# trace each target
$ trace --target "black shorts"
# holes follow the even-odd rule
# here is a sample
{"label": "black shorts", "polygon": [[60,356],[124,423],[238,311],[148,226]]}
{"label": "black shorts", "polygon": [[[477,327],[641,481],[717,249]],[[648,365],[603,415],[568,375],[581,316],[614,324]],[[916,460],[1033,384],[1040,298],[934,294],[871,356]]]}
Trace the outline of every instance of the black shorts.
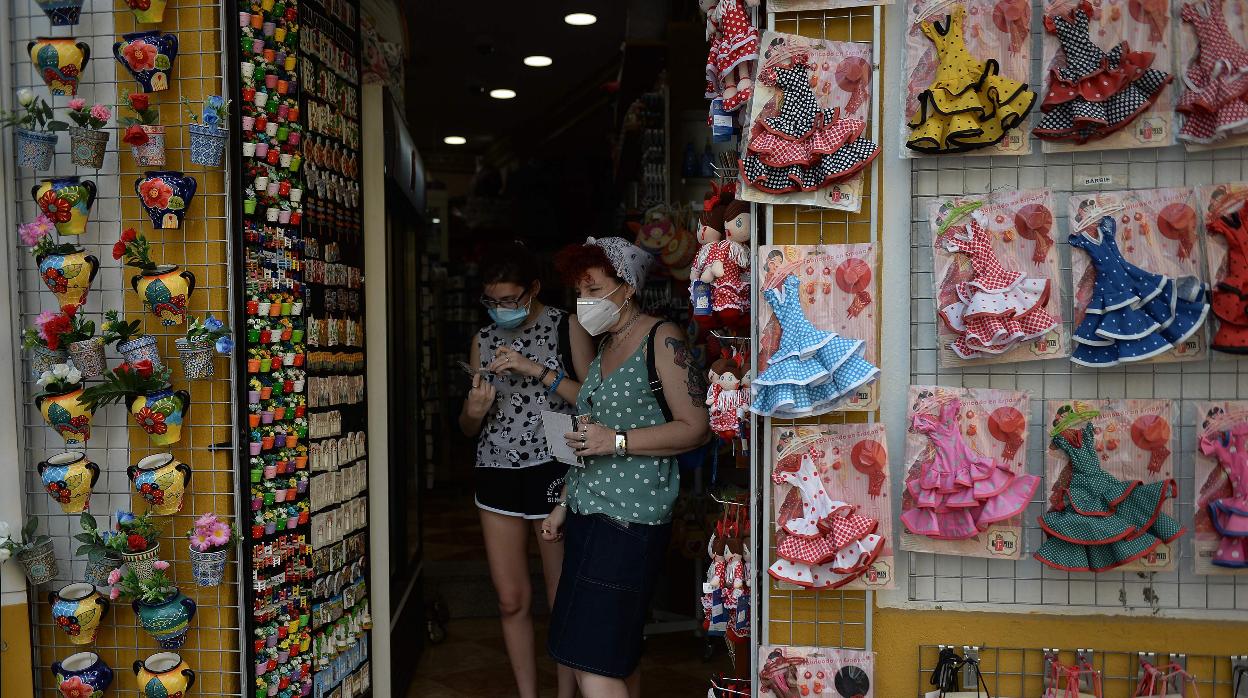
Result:
{"label": "black shorts", "polygon": [[475,501],[479,508],[499,514],[527,519],[544,519],[559,502],[568,465],[557,461],[521,468],[474,467]]}

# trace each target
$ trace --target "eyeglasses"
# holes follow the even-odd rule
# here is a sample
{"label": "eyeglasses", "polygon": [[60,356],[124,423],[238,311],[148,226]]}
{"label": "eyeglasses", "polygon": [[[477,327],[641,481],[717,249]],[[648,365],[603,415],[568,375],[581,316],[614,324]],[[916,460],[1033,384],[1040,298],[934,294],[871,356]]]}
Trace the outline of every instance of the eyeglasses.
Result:
{"label": "eyeglasses", "polygon": [[517,309],[526,304],[525,298],[529,296],[529,292],[527,291],[516,298],[499,300],[484,295],[479,298],[482,305],[488,309]]}

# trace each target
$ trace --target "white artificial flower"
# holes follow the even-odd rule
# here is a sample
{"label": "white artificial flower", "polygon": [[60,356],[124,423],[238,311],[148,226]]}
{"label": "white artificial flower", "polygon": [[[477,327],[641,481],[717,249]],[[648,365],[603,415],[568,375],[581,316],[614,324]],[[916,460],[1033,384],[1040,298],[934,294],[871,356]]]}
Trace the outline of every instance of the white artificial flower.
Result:
{"label": "white artificial flower", "polygon": [[66,381],[71,384],[77,384],[81,382],[82,378],[81,372],[75,368],[71,368],[68,373],[66,377]]}
{"label": "white artificial flower", "polygon": [[54,379],[53,375],[51,371],[44,371],[37,380],[36,383],[41,388],[45,387]]}
{"label": "white artificial flower", "polygon": [[52,372],[56,378],[63,380],[68,376],[71,369],[70,365],[63,363],[54,365]]}
{"label": "white artificial flower", "polygon": [[8,560],[10,556],[10,551],[6,548],[0,548],[0,564]]}
{"label": "white artificial flower", "polygon": [[35,95],[33,91],[27,88],[22,88],[17,91],[17,98],[20,105],[24,107],[30,106],[35,101]]}

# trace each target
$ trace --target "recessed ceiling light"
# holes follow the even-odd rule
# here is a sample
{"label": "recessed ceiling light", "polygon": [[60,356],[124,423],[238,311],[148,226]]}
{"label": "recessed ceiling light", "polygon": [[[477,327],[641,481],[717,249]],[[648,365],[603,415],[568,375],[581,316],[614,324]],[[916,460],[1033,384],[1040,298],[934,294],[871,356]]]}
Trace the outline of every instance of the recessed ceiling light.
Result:
{"label": "recessed ceiling light", "polygon": [[454,146],[463,145],[467,143],[467,139],[462,136],[447,136],[443,139],[445,144]]}
{"label": "recessed ceiling light", "polygon": [[595,24],[597,20],[596,15],[580,12],[565,15],[564,21],[568,24],[574,26],[587,26]]}
{"label": "recessed ceiling light", "polygon": [[489,96],[496,99],[504,100],[516,97],[516,92],[513,90],[504,88],[490,89]]}
{"label": "recessed ceiling light", "polygon": [[439,224],[441,223],[441,219],[436,217],[434,217],[431,222],[434,224]]}
{"label": "recessed ceiling light", "polygon": [[526,66],[533,67],[547,67],[552,65],[553,61],[550,57],[541,55],[534,55],[523,58],[523,62]]}

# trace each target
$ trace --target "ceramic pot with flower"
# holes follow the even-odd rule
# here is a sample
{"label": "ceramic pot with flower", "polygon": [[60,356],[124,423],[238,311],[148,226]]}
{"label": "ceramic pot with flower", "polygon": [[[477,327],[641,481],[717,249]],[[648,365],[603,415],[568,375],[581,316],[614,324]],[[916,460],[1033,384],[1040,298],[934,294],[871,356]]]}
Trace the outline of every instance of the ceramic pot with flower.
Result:
{"label": "ceramic pot with flower", "polygon": [[189,466],[176,460],[172,455],[167,453],[148,456],[127,468],[127,474],[132,483],[134,490],[150,505],[149,512],[156,515],[172,515],[181,510],[185,493],[191,481],[192,471]]}
{"label": "ceramic pot with flower", "polygon": [[113,52],[116,59],[135,79],[146,93],[168,90],[171,75],[172,64],[178,53],[178,40],[175,34],[156,31],[146,31],[124,34],[121,40],[113,44]]}
{"label": "ceramic pot with flower", "polygon": [[88,509],[93,488],[98,481],[101,472],[99,466],[87,459],[85,453],[78,451],[68,451],[57,454],[38,464],[37,469],[46,490],[53,499],[58,502],[63,512],[69,514],[81,513]]}
{"label": "ceramic pot with flower", "polygon": [[31,188],[31,193],[38,207],[55,225],[57,233],[61,235],[80,235],[84,233],[91,207],[96,197],[97,188],[94,182],[70,176],[45,180]]}
{"label": "ceramic pot with flower", "polygon": [[184,390],[174,391],[171,387],[167,386],[161,389],[138,396],[129,402],[129,409],[136,424],[147,433],[152,445],[165,446],[179,443],[185,417],[189,411],[191,400],[190,394]]}
{"label": "ceramic pot with flower", "polygon": [[162,652],[151,655],[144,661],[135,660],[132,668],[136,676],[139,690],[143,698],[171,698],[175,696],[184,696],[195,683],[195,673],[178,654],[171,652]]}
{"label": "ceramic pot with flower", "polygon": [[64,698],[102,698],[114,679],[114,672],[100,656],[93,652],[79,652],[59,661],[52,662],[50,668],[55,677],[58,690]]}
{"label": "ceramic pot with flower", "polygon": [[73,252],[66,254],[53,253],[39,256],[36,260],[42,281],[57,299],[58,306],[79,305],[87,298],[90,287],[100,267],[99,259],[93,255],[87,254],[80,247]]}
{"label": "ceramic pot with flower", "polygon": [[45,392],[35,396],[35,403],[46,423],[62,437],[67,446],[80,446],[86,444],[91,435],[91,425],[94,413],[78,401],[83,392],[82,384],[78,384],[62,392]]}
{"label": "ceramic pot with flower", "polygon": [[91,338],[71,343],[67,347],[75,366],[79,368],[83,378],[97,378],[103,375],[106,369],[103,338],[98,337]]}
{"label": "ceramic pot with flower", "polygon": [[52,370],[55,365],[65,363],[68,358],[68,352],[63,349],[52,349],[37,343],[30,350],[31,375],[35,378],[39,378],[44,372]]}
{"label": "ceramic pot with flower", "polygon": [[143,177],[135,181],[135,192],[156,229],[178,229],[196,191],[197,183],[194,177],[188,176],[179,171],[147,171]]}
{"label": "ceramic pot with flower", "polygon": [[160,601],[152,602],[136,599],[132,602],[132,607],[137,615],[142,626],[159,644],[162,649],[178,649],[184,644],[190,622],[196,614],[197,604],[175,588],[170,594]]}
{"label": "ceramic pot with flower", "polygon": [[136,364],[144,360],[150,361],[156,371],[163,370],[164,366],[160,356],[155,337],[148,335],[143,335],[132,340],[118,343],[117,348],[127,363]]}
{"label": "ceramic pot with flower", "polygon": [[52,616],[56,624],[68,637],[69,643],[77,645],[85,645],[93,643],[101,621],[110,608],[109,601],[100,594],[93,585],[86,583],[71,583],[54,592],[49,592],[48,601],[52,608]]}
{"label": "ceramic pot with flower", "polygon": [[144,24],[158,24],[163,21],[163,17],[167,4],[167,0],[125,0],[125,4],[131,9],[136,22]]}
{"label": "ceramic pot with flower", "polygon": [[49,19],[52,26],[69,26],[78,24],[84,0],[36,0],[36,3]]}
{"label": "ceramic pot with flower", "polygon": [[194,274],[188,271],[179,271],[178,265],[159,265],[152,269],[146,269],[131,279],[132,288],[142,297],[146,306],[150,312],[160,319],[163,325],[168,326],[182,324],[185,319],[187,305],[190,295],[194,292],[196,282]]}
{"label": "ceramic pot with flower", "polygon": [[36,71],[42,78],[53,96],[75,96],[81,74],[90,58],[90,48],[85,42],[75,42],[73,37],[60,38],[40,37],[28,43],[27,49]]}
{"label": "ceramic pot with flower", "polygon": [[133,572],[140,581],[150,580],[156,571],[154,564],[159,561],[159,541],[150,545],[146,550],[138,551],[127,550],[122,552],[122,557],[128,569]]}

